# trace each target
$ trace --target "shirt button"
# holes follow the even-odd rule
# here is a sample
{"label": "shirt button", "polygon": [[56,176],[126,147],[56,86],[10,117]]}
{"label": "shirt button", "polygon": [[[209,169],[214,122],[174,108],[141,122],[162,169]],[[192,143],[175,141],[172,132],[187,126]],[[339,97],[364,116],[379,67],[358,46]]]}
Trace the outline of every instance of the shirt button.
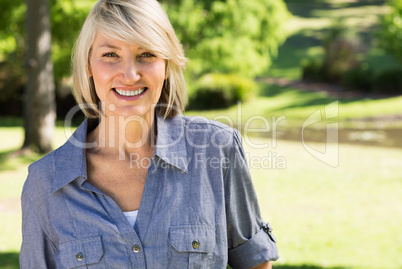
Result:
{"label": "shirt button", "polygon": [[78,261],[82,261],[84,258],[84,254],[81,252],[80,252],[76,254],[76,258]]}
{"label": "shirt button", "polygon": [[200,244],[198,240],[194,240],[192,243],[192,247],[195,249],[197,249],[198,248]]}
{"label": "shirt button", "polygon": [[134,253],[138,253],[140,251],[140,247],[138,245],[134,245],[132,249]]}

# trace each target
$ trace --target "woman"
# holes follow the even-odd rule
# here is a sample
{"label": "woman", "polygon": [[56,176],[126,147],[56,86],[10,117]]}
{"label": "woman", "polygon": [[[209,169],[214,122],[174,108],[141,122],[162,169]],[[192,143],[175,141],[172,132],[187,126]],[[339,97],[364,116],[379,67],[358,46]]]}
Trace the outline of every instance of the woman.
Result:
{"label": "woman", "polygon": [[277,260],[277,251],[270,227],[261,218],[255,194],[245,160],[239,133],[222,124],[196,117],[181,116],[184,105],[185,84],[183,76],[186,61],[180,44],[164,11],[155,0],[100,0],[90,12],[75,46],[73,62],[74,94],[87,118],[63,146],[31,165],[22,195],[23,225],[23,240],[20,256],[20,268],[226,268],[227,263],[234,268],[271,268],[270,260]]}

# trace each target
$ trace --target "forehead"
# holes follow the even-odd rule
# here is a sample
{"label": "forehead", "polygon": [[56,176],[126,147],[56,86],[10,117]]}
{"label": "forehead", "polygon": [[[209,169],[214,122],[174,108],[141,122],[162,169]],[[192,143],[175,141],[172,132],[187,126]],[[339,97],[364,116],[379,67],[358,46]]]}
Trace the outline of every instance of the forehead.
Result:
{"label": "forehead", "polygon": [[137,49],[141,49],[141,47],[136,44],[134,44],[128,43],[120,39],[112,37],[107,36],[98,32],[95,35],[94,40],[92,46],[93,49],[102,48],[121,49],[131,47],[129,48]]}

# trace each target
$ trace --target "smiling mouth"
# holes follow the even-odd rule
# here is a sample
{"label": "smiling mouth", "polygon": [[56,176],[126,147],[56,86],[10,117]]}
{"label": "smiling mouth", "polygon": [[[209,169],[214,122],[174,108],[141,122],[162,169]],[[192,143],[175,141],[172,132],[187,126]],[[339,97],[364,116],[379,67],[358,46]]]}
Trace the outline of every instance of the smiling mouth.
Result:
{"label": "smiling mouth", "polygon": [[129,96],[129,97],[133,96],[137,96],[141,94],[146,90],[149,88],[145,87],[140,89],[134,91],[134,90],[131,91],[121,90],[114,88],[113,89],[116,93],[122,96]]}

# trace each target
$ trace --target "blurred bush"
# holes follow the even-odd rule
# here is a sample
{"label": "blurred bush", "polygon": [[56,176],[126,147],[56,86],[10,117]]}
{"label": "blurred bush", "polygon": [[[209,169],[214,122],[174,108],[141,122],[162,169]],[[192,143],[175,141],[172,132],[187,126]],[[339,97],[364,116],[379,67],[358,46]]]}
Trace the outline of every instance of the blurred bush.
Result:
{"label": "blurred bush", "polygon": [[385,70],[379,73],[374,80],[372,88],[374,93],[396,94],[402,94],[402,68],[398,68],[400,69],[395,69]]}
{"label": "blurred bush", "polygon": [[388,4],[391,8],[391,12],[381,18],[381,28],[378,34],[379,45],[392,55],[402,64],[402,0],[389,0]]}
{"label": "blurred bush", "polygon": [[0,62],[0,87],[1,91],[0,98],[0,115],[22,115],[23,111],[22,110],[24,86],[26,81],[24,74],[25,70],[20,66],[13,64],[9,62]]}
{"label": "blurred bush", "polygon": [[[186,75],[189,91],[189,104],[188,109],[202,109],[227,107],[238,102],[247,100],[250,93],[255,87],[252,81],[247,79],[262,73],[270,66],[272,58],[276,56],[278,46],[287,38],[287,32],[283,23],[291,16],[283,0],[228,0],[224,1],[212,0],[199,1],[193,0],[162,0],[161,2],[165,8],[189,59]],[[242,78],[232,75],[223,74],[241,74]]]}
{"label": "blurred bush", "polygon": [[193,0],[161,0],[164,6],[189,59],[188,72],[188,77],[196,79],[207,73],[234,73],[249,77],[253,77],[263,72],[270,66],[272,58],[276,56],[278,46],[284,41],[287,36],[284,22],[291,16],[283,0],[228,0],[224,1],[212,0],[199,1]]}
{"label": "blurred bush", "polygon": [[201,77],[196,83],[195,89],[193,93],[190,97],[190,102],[189,109],[211,109],[226,108],[239,102],[246,102],[255,96],[258,92],[256,83],[251,79],[231,74],[222,74],[216,73],[214,74],[208,74]]}
{"label": "blurred bush", "polygon": [[326,80],[332,82],[340,82],[343,73],[348,70],[356,68],[359,64],[358,56],[365,50],[357,35],[351,28],[344,25],[342,21],[337,21],[329,30],[323,40],[323,44],[325,55],[323,69]]}
{"label": "blurred bush", "polygon": [[306,58],[308,59],[303,59],[301,63],[302,67],[302,79],[306,80],[319,81],[325,81],[324,67],[324,63],[322,59],[312,58]]}
{"label": "blurred bush", "polygon": [[[327,82],[337,84],[369,93],[392,94],[402,94],[402,68],[398,68],[373,71],[369,64],[364,61],[365,57],[366,46],[362,43],[354,31],[347,27],[340,21],[337,21],[331,28],[325,36],[322,41],[325,53],[323,58],[309,58],[305,59],[301,62],[302,74],[302,79],[321,82]],[[396,58],[400,53],[402,57],[402,39],[397,42],[390,42],[389,53],[393,50]],[[394,9],[392,22],[402,26],[402,19],[399,20],[402,10],[397,16]],[[392,2],[400,6],[401,0],[396,0]],[[383,19],[384,23],[392,15],[388,15]],[[402,38],[402,31],[400,31],[396,38]],[[392,39],[390,33],[383,35]],[[384,43],[385,39],[380,42]]]}
{"label": "blurred bush", "polygon": [[322,41],[324,52],[324,59],[307,59],[302,62],[302,78],[318,81],[325,81],[333,83],[340,83],[345,72],[349,70],[358,68],[360,63],[359,59],[363,53],[365,49],[356,33],[349,28],[340,21],[336,21],[325,35]]}
{"label": "blurred bush", "polygon": [[370,69],[367,63],[361,63],[359,66],[345,71],[341,76],[341,80],[340,84],[347,87],[352,88],[358,89],[367,92],[371,92],[375,79],[375,75],[372,69]]}

